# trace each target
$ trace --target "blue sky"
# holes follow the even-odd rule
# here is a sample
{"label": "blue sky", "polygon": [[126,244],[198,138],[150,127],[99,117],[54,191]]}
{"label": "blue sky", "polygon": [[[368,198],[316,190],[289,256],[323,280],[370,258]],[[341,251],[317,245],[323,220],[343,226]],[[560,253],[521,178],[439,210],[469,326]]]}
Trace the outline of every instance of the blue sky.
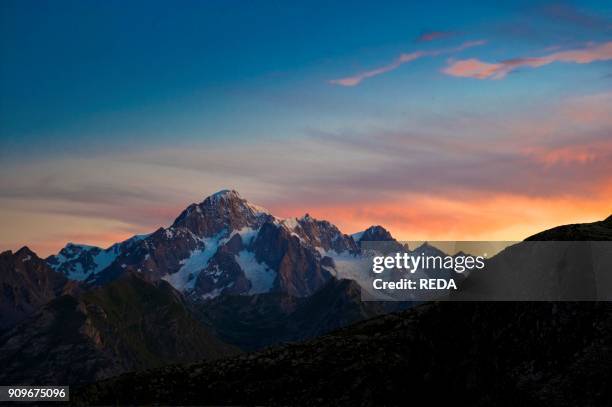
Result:
{"label": "blue sky", "polygon": [[[349,204],[361,208],[372,200],[356,190],[309,169],[320,167],[343,176],[366,164],[381,170],[370,182],[384,177],[387,168],[378,157],[362,157],[344,144],[331,146],[320,140],[339,139],[351,145],[366,139],[385,145],[393,133],[416,145],[409,137],[429,137],[431,159],[446,164],[453,161],[435,148],[453,139],[474,145],[493,141],[500,150],[507,137],[520,137],[520,124],[538,126],[534,111],[552,118],[579,102],[605,99],[612,86],[612,67],[607,46],[612,40],[612,3],[591,1],[558,3],[518,1],[496,4],[492,2],[319,2],[237,2],[3,1],[0,7],[0,157],[2,168],[0,206],[13,219],[28,216],[19,200],[29,199],[30,211],[40,215],[52,200],[66,216],[67,197],[52,190],[34,206],[34,191],[44,184],[40,171],[61,181],[73,159],[89,159],[79,178],[57,187],[85,198],[110,161],[152,167],[142,175],[131,166],[112,176],[131,180],[124,185],[109,176],[102,183],[115,189],[116,203],[122,202],[122,193],[139,185],[154,189],[165,188],[154,180],[166,178],[177,160],[169,151],[180,149],[192,152],[222,150],[229,160],[258,153],[261,160],[293,155],[304,166],[295,171],[300,191],[285,189],[278,180],[266,180],[267,170],[246,166],[190,166],[190,176],[174,174],[186,183],[166,205],[178,207],[218,187],[243,187],[259,200],[288,214],[319,202],[324,207]],[[560,134],[514,153],[580,145]],[[598,122],[580,132],[601,151],[607,124]],[[512,192],[516,197],[531,198],[533,186],[522,192],[504,184],[490,193]],[[104,222],[127,222],[103,210],[86,215]],[[130,233],[163,221],[169,215],[165,214],[128,227]],[[386,68],[348,87],[336,82],[379,69]],[[384,198],[401,202],[407,190],[383,190]],[[331,196],[325,185],[331,185],[346,198],[322,199]],[[419,54],[414,60],[393,65],[401,56]],[[471,156],[463,152],[461,165],[476,165]],[[588,170],[601,182],[602,164]],[[316,145],[328,153],[299,153]],[[422,162],[409,168],[414,173],[429,167]],[[482,180],[477,191],[494,183],[490,180]],[[475,185],[471,178],[462,191],[470,191]],[[424,197],[440,197],[438,192],[427,190]],[[208,181],[192,185],[198,174]],[[570,186],[570,198],[582,189]],[[540,58],[537,66],[528,65],[533,57]],[[45,167],[32,174],[22,169]],[[315,189],[317,202],[307,202]],[[558,198],[552,185],[548,197]],[[7,236],[0,243],[15,245]]]}
{"label": "blue sky", "polygon": [[[188,142],[217,137],[251,137],[276,132],[282,137],[313,127],[338,127],[397,118],[406,109],[431,109],[445,109],[463,97],[476,108],[500,96],[499,84],[469,87],[439,74],[440,57],[418,62],[350,90],[333,88],[327,80],[387,63],[399,53],[451,45],[468,40],[486,39],[488,44],[461,54],[495,60],[526,53],[537,53],[550,46],[608,39],[611,30],[586,29],[546,14],[547,3],[514,2],[510,5],[442,3],[415,4],[387,3],[384,7],[370,2],[288,4],[284,2],[182,2],[178,5],[161,2],[37,2],[19,1],[2,3],[2,138],[18,149],[35,142],[50,142],[57,147],[96,144],[98,136],[116,142],[163,142],[170,137]],[[530,79],[529,94],[569,91],[557,81],[567,70],[576,75],[574,67],[553,67],[543,81],[542,74]],[[586,87],[600,87],[595,78],[607,74],[608,64],[582,72]],[[582,3],[577,12],[592,13],[602,19],[611,12],[601,4]],[[458,34],[430,43],[418,43],[419,35],[438,30]],[[500,92],[509,100],[524,97],[527,88],[509,83]]]}

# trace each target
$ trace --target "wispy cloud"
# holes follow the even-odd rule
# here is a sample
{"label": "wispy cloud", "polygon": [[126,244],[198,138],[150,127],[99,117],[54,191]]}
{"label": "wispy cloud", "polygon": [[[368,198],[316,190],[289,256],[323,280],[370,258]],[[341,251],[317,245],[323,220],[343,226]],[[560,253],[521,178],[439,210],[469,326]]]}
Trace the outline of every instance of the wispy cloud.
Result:
{"label": "wispy cloud", "polygon": [[425,32],[420,35],[417,39],[417,41],[422,42],[428,42],[442,39],[450,37],[455,35],[455,33],[454,32],[446,31],[428,31],[430,32]]}
{"label": "wispy cloud", "polygon": [[349,87],[358,85],[365,79],[380,75],[395,70],[404,64],[424,57],[428,57],[459,52],[468,48],[483,45],[487,42],[484,40],[466,42],[456,47],[444,49],[424,51],[421,50],[409,53],[403,53],[390,63],[386,65],[370,70],[361,72],[354,75],[342,78],[330,80],[329,83],[336,85]]}
{"label": "wispy cloud", "polygon": [[583,48],[576,49],[557,52],[538,57],[524,57],[511,59],[496,63],[489,63],[476,59],[469,59],[454,61],[448,66],[441,71],[452,76],[473,78],[480,79],[502,79],[508,74],[517,69],[524,67],[537,68],[556,62],[561,62],[585,64],[597,61],[601,61],[612,60],[612,41],[599,44],[593,44]]}
{"label": "wispy cloud", "polygon": [[161,225],[168,225],[188,203],[199,201],[219,188],[235,188],[252,201],[266,207],[279,216],[300,216],[305,212],[335,222],[343,231],[354,232],[373,224],[387,225],[400,239],[518,239],[556,224],[608,217],[612,198],[612,121],[608,108],[612,103],[612,92],[557,100],[551,105],[529,104],[494,115],[484,112],[466,115],[462,110],[424,118],[422,127],[407,119],[405,126],[320,131],[306,138],[264,139],[246,142],[222,141],[183,146],[143,148],[89,157],[16,164],[0,175],[0,249],[15,249],[26,243],[46,254],[56,251],[68,240],[104,246],[133,234],[151,232]]}

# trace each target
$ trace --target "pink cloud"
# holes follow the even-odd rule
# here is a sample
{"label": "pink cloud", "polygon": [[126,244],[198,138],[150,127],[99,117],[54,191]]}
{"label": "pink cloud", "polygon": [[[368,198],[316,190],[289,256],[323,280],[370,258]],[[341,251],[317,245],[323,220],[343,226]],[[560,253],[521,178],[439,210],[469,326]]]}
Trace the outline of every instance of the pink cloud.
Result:
{"label": "pink cloud", "polygon": [[391,63],[387,65],[371,70],[362,72],[355,75],[330,81],[329,83],[344,86],[353,86],[357,85],[367,78],[377,76],[396,69],[403,64],[420,58],[426,55],[425,52],[418,51],[407,54],[402,54]]}
{"label": "pink cloud", "polygon": [[522,154],[547,167],[558,165],[573,166],[594,164],[596,161],[607,162],[612,155],[612,141],[604,139],[596,139],[592,140],[580,140],[580,143],[576,142],[556,147],[544,146],[527,147],[522,150]]}
{"label": "pink cloud", "polygon": [[389,64],[370,70],[358,73],[354,75],[342,78],[330,80],[329,83],[331,84],[350,87],[360,84],[363,80],[395,70],[404,64],[428,56],[436,56],[438,55],[459,52],[465,49],[485,44],[487,42],[483,40],[474,41],[466,42],[454,48],[428,51],[417,51],[410,53],[405,53],[401,54]]}
{"label": "pink cloud", "polygon": [[604,61],[612,59],[612,41],[601,44],[591,45],[585,48],[557,52],[539,57],[530,57],[510,59],[499,63],[488,63],[475,59],[470,59],[455,61],[441,71],[447,75],[480,79],[502,79],[509,73],[519,68],[524,67],[538,68],[556,62],[563,62],[585,64],[597,61]]}
{"label": "pink cloud", "polygon": [[467,59],[454,62],[453,64],[443,70],[444,73],[454,76],[467,77],[482,79],[493,77],[497,79],[497,73],[500,68],[500,64],[493,64],[482,62],[477,59]]}

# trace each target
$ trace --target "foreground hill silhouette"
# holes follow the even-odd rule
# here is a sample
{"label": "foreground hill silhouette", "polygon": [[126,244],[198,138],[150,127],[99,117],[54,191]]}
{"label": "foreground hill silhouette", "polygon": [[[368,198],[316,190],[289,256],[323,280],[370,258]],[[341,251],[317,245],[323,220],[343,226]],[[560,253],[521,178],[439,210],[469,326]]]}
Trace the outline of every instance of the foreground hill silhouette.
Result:
{"label": "foreground hill silhouette", "polygon": [[184,405],[219,404],[223,405],[258,404],[293,405],[297,404],[400,405],[410,400],[427,400],[434,403],[449,402],[455,405],[610,405],[612,394],[609,384],[612,377],[612,306],[607,303],[433,303],[400,313],[372,319],[305,343],[288,345],[226,360],[181,366],[177,365],[149,371],[127,374],[88,386],[75,393],[75,404],[161,404]]}
{"label": "foreground hill silhouette", "polygon": [[528,241],[608,241],[612,240],[612,214],[609,217],[601,221],[590,223],[574,224],[559,226],[536,234],[526,239]]}
{"label": "foreground hill silhouette", "polygon": [[[153,370],[126,374],[84,387],[75,392],[74,404],[265,404],[401,405],[422,400],[435,404],[448,403],[455,405],[612,406],[612,304],[606,302],[437,302],[422,305],[406,311],[374,318],[306,342],[286,345],[224,360],[187,365],[175,365]],[[548,237],[561,240],[579,230],[580,236],[603,240],[612,230],[609,219],[591,224],[570,225],[543,232],[536,240]]]}

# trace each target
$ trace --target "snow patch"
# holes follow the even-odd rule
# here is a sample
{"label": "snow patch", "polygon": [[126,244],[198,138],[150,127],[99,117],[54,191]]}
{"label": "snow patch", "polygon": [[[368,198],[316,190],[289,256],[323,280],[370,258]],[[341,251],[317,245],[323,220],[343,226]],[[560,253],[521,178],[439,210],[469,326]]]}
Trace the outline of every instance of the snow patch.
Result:
{"label": "snow patch", "polygon": [[255,229],[248,227],[244,227],[239,230],[234,230],[229,236],[218,244],[223,244],[230,240],[235,234],[239,234],[244,245],[248,245],[252,243],[253,239],[258,235],[259,229]]}
{"label": "snow patch", "polygon": [[251,283],[251,288],[248,294],[256,294],[269,292],[272,288],[276,276],[276,272],[268,268],[267,265],[257,262],[254,253],[244,250],[235,257],[237,262],[243,271],[246,277]]}
{"label": "snow patch", "polygon": [[200,272],[207,266],[208,262],[217,250],[221,236],[221,234],[210,238],[202,238],[201,240],[204,244],[204,250],[197,249],[192,251],[189,257],[181,260],[181,268],[175,273],[167,275],[162,278],[169,283],[176,289],[180,291],[190,290],[194,288],[196,279]]}
{"label": "snow patch", "polygon": [[267,209],[261,206],[255,205],[248,202],[246,202],[246,204],[251,210],[256,215],[266,215],[270,212]]}
{"label": "snow patch", "polygon": [[[68,256],[61,253],[55,256],[55,263],[49,263],[52,268],[57,271],[65,271],[67,278],[72,280],[83,281],[92,275],[98,273],[106,268],[117,258],[119,250],[117,244],[112,246],[105,250],[99,248],[94,246],[82,245],[78,245],[70,243],[65,248],[70,252]],[[89,268],[85,269],[80,258],[98,250],[98,254],[92,255],[92,261],[93,265]]]}
{"label": "snow patch", "polygon": [[292,218],[287,218],[282,220],[281,223],[290,231],[294,231],[299,225],[298,219],[294,217]]}
{"label": "snow patch", "polygon": [[[332,258],[335,265],[335,273],[332,272],[338,279],[349,279],[358,283],[363,289],[371,289],[371,276],[372,258],[367,256],[359,255],[355,255],[348,252],[337,253],[336,251],[331,250],[326,252],[319,250],[322,257],[325,256]],[[329,267],[324,267],[329,271],[331,272]]]}
{"label": "snow patch", "polygon": [[216,288],[209,292],[205,294],[202,294],[201,297],[203,299],[211,299],[216,297],[220,295],[222,291],[225,287],[221,288]]}

